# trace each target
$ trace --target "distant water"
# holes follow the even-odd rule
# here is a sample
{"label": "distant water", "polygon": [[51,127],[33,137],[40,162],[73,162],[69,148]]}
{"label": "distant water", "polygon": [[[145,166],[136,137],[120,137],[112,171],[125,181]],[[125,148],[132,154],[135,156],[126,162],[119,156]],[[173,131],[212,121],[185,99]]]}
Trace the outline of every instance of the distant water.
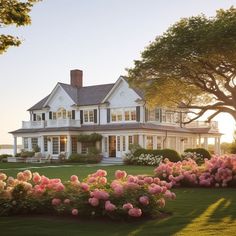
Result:
{"label": "distant water", "polygon": [[[3,154],[9,154],[13,155],[14,151],[13,149],[0,149],[0,155]],[[18,149],[17,152],[20,152],[20,149]]]}

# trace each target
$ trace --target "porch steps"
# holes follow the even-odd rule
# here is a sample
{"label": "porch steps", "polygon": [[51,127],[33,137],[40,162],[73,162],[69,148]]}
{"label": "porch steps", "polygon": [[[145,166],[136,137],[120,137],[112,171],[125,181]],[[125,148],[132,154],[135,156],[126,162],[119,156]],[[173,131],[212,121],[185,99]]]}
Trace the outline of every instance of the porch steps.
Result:
{"label": "porch steps", "polygon": [[103,158],[101,162],[101,164],[118,165],[123,165],[123,160],[120,158]]}

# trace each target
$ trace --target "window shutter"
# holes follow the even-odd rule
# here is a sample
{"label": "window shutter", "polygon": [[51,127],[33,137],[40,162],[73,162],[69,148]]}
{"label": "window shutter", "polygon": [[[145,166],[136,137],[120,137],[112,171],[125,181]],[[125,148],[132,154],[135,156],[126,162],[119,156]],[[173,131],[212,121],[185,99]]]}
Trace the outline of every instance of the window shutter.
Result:
{"label": "window shutter", "polygon": [[36,114],[33,114],[33,121],[36,121]]}
{"label": "window shutter", "polygon": [[72,119],[75,120],[75,110],[72,110]]}
{"label": "window shutter", "polygon": [[80,110],[80,121],[82,125],[83,123],[83,110]]}
{"label": "window shutter", "polygon": [[97,123],[97,109],[94,109],[94,123]]}
{"label": "window shutter", "polygon": [[42,119],[44,122],[45,118],[45,113],[42,113]]}
{"label": "window shutter", "polygon": [[149,121],[148,120],[148,110],[145,106],[145,122]]}
{"label": "window shutter", "polygon": [[49,115],[49,119],[52,120],[52,112],[50,110]]}
{"label": "window shutter", "polygon": [[107,123],[110,123],[110,108],[107,108]]}
{"label": "window shutter", "polygon": [[136,121],[139,122],[140,122],[140,106],[136,106]]}

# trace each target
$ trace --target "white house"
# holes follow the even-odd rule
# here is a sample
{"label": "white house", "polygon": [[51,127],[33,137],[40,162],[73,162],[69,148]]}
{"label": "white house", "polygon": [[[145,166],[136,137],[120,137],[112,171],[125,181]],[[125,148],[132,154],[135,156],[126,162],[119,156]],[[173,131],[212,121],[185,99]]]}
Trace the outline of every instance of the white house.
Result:
{"label": "white house", "polygon": [[66,152],[68,157],[72,153],[85,153],[89,143],[80,143],[77,138],[79,134],[85,134],[98,133],[102,135],[102,140],[99,146],[104,157],[113,157],[120,158],[129,150],[129,144],[136,143],[144,148],[153,149],[158,149],[167,148],[174,149],[181,153],[187,148],[192,148],[202,146],[207,148],[208,142],[208,138],[214,138],[215,144],[215,152],[220,153],[220,135],[217,122],[206,123],[198,121],[191,123],[187,126],[182,127],[183,113],[179,110],[172,110],[159,107],[149,109],[146,105],[142,91],[130,87],[126,79],[121,76],[115,83],[90,86],[83,86],[83,72],[80,70],[73,70],[70,72],[71,78],[71,84],[57,83],[52,92],[28,110],[30,114],[30,121],[22,121],[22,128],[11,132],[14,137],[14,150],[16,154],[17,138],[23,138],[22,142],[24,150],[32,150],[37,144],[40,148],[42,153],[46,153],[51,154],[55,159],[62,152]]}

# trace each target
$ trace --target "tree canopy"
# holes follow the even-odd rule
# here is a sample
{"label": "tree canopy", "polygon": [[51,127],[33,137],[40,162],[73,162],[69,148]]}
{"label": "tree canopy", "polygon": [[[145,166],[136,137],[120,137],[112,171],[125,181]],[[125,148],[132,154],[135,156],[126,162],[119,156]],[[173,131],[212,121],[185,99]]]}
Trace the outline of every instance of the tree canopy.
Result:
{"label": "tree canopy", "polygon": [[[25,1],[15,0],[0,0],[0,28],[6,27],[11,25],[19,27],[19,26],[23,26],[28,25],[31,23],[31,19],[29,14],[32,8],[35,3],[41,1],[39,0],[29,0]],[[19,46],[21,42],[21,40],[17,37],[10,35],[8,35],[0,34],[0,54],[4,53],[9,47],[14,46]]]}
{"label": "tree canopy", "polygon": [[209,18],[203,15],[182,19],[169,28],[163,35],[159,36],[142,52],[140,60],[134,61],[134,67],[127,70],[130,83],[143,89],[148,103],[152,105],[159,105],[171,107],[179,107],[189,109],[196,115],[191,121],[200,117],[211,109],[212,113],[208,117],[208,122],[220,113],[225,112],[230,113],[236,120],[236,80],[235,76],[236,68],[236,8],[232,7],[227,10],[218,10],[215,16]]}

